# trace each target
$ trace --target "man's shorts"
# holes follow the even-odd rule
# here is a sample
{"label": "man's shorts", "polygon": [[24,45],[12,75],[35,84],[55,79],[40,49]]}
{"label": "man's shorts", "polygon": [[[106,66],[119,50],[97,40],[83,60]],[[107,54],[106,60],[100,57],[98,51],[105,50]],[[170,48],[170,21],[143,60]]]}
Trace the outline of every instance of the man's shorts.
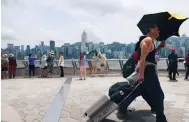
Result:
{"label": "man's shorts", "polygon": [[2,67],[1,71],[8,71],[8,67]]}

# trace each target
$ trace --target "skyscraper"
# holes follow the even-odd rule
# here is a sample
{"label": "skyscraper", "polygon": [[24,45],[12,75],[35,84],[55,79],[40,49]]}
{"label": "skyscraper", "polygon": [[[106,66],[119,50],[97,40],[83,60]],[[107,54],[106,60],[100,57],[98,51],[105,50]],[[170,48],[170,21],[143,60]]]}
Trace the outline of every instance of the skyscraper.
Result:
{"label": "skyscraper", "polygon": [[50,41],[50,51],[53,50],[51,51],[55,51],[55,41],[51,40]]}
{"label": "skyscraper", "polygon": [[30,49],[30,45],[27,45],[26,48],[26,56],[27,56],[31,53]]}
{"label": "skyscraper", "polygon": [[88,50],[87,45],[86,47],[87,39],[87,35],[85,31],[85,29],[81,36],[81,52],[87,52]]}
{"label": "skyscraper", "polygon": [[41,41],[41,51],[43,54],[44,50],[44,41]]}
{"label": "skyscraper", "polygon": [[25,54],[24,51],[25,53],[24,49],[24,45],[21,45],[21,60],[25,59],[24,58]]}

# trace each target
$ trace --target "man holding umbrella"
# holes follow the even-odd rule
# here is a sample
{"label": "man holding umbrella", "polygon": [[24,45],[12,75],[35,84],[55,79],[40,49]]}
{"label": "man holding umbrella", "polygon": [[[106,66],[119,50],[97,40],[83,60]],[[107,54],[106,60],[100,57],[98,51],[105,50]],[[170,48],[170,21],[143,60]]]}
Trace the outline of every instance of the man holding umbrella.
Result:
{"label": "man holding umbrella", "polygon": [[[137,89],[138,95],[142,95],[143,97],[152,108],[156,114],[156,122],[167,122],[166,118],[164,114],[164,94],[159,81],[156,71],[156,64],[155,55],[158,49],[155,48],[154,40],[158,40],[163,41],[167,39],[169,37],[175,35],[175,36],[179,36],[178,31],[178,29],[182,23],[186,20],[186,18],[184,19],[178,20],[167,12],[161,12],[163,13],[159,13],[146,15],[145,14],[138,24],[138,26],[143,33],[143,34],[147,36],[141,41],[139,51],[139,65],[138,69],[135,70],[138,71],[138,80],[141,84],[139,89]],[[125,108],[127,108],[127,104],[119,107],[118,112],[118,118],[123,118],[126,114],[124,115]],[[165,47],[164,42],[162,42],[161,47]],[[137,95],[135,96],[132,97],[137,97]]]}
{"label": "man holding umbrella", "polygon": [[[163,104],[164,98],[164,94],[161,88],[156,71],[155,66],[156,65],[149,65],[145,67],[145,63],[148,62],[153,63],[155,64],[156,62],[155,57],[156,51],[155,47],[154,42],[159,35],[159,31],[157,25],[155,24],[151,24],[150,26],[149,24],[148,30],[147,37],[143,39],[140,45],[139,54],[140,59],[139,63],[140,65],[140,69],[138,69],[139,74],[138,78],[141,83],[142,83],[140,91],[143,96],[145,96],[145,99],[155,111],[156,115],[157,122],[166,122],[166,118],[164,114],[164,102]],[[119,116],[118,118],[122,118],[120,115],[122,114],[124,110],[120,107],[118,112]]]}

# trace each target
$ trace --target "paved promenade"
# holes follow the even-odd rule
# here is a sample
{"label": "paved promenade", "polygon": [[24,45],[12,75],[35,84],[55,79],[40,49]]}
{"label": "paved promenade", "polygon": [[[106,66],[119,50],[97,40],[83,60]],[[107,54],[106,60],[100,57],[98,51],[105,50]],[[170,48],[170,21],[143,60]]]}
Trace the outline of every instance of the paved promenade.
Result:
{"label": "paved promenade", "polygon": [[[119,81],[123,81],[124,79],[120,77],[113,77],[110,76],[106,77],[94,77],[92,78],[88,77],[85,81],[78,80],[78,78],[73,78],[70,83],[65,83],[66,78],[46,78],[48,79],[33,78],[2,80],[2,95],[1,100],[2,104],[1,109],[2,107],[2,121],[7,122],[40,122],[46,118],[51,117],[53,120],[54,115],[50,114],[56,114],[57,111],[53,113],[52,111],[53,106],[57,107],[57,104],[55,104],[59,96],[63,98],[59,100],[63,100],[65,94],[64,87],[64,93],[60,94],[61,89],[65,86],[70,85],[70,89],[67,89],[68,93],[65,102],[66,103],[62,102],[63,106],[58,108],[61,109],[59,117],[59,122],[85,122],[85,118],[83,118],[83,112],[102,95],[106,93],[109,87],[114,83]],[[165,93],[165,112],[169,122],[189,122],[189,81],[184,81],[182,76],[178,77],[178,82],[169,82],[167,77],[160,76],[161,85]],[[132,114],[128,116],[128,119],[124,122],[155,122],[155,117],[149,112],[150,108],[143,99],[140,97],[130,105],[134,107],[137,111]],[[115,118],[115,113],[111,114],[106,122],[115,122],[120,121]]]}

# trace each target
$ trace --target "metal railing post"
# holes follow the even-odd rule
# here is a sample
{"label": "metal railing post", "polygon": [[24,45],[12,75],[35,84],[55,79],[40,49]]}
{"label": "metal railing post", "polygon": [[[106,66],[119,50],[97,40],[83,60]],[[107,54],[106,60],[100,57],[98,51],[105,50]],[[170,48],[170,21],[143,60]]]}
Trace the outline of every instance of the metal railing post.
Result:
{"label": "metal railing post", "polygon": [[75,69],[76,71],[75,62],[72,60],[71,60],[73,68],[73,74],[75,77]]}
{"label": "metal railing post", "polygon": [[123,68],[122,61],[122,60],[119,60],[119,62],[121,70],[121,72]]}
{"label": "metal railing post", "polygon": [[27,76],[28,74],[29,67],[28,66],[28,62],[24,60],[25,61],[21,61],[25,68],[25,72],[24,76]]}

